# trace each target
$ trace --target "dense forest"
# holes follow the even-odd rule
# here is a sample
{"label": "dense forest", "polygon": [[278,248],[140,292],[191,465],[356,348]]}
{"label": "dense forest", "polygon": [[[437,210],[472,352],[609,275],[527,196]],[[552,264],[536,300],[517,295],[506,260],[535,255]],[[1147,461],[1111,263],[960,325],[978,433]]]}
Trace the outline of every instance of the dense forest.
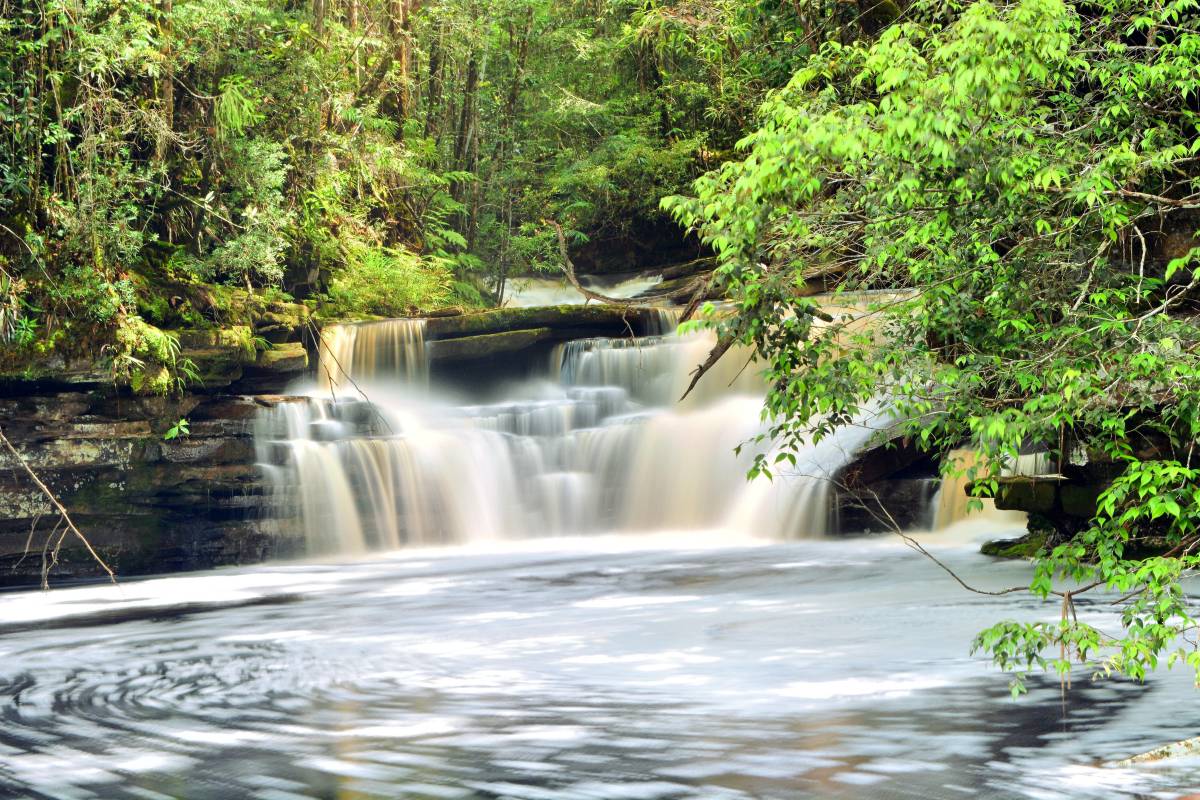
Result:
{"label": "dense forest", "polygon": [[[721,336],[706,366],[735,344],[753,346],[767,370],[770,437],[793,451],[852,423],[885,390],[904,434],[938,456],[967,447],[977,459],[944,469],[969,471],[978,498],[1002,491],[1002,467],[1033,448],[1048,454],[1060,474],[1101,464],[1106,483],[1088,523],[1047,533],[1032,591],[1062,598],[1061,622],[1001,623],[976,642],[1003,666],[1066,668],[1105,650],[1104,669],[1140,677],[1164,657],[1200,668],[1200,652],[1179,642],[1194,629],[1181,580],[1200,564],[1200,471],[1192,455],[1200,429],[1200,169],[1200,2],[1196,0],[1021,0],[1017,2],[710,0],[601,0],[586,2],[177,0],[0,2],[0,338],[9,370],[56,353],[90,354],[138,392],[172,392],[190,380],[173,331],[234,323],[275,299],[301,300],[329,320],[496,304],[508,279],[562,268],[556,230],[565,229],[577,267],[593,273],[665,264],[706,247],[715,259],[712,290],[730,300],[731,313],[700,317]],[[1073,597],[1096,586],[1127,593],[1120,638],[1076,620]],[[817,308],[815,290],[874,291],[873,326],[848,329]]]}
{"label": "dense forest", "polygon": [[506,277],[560,268],[551,220],[562,225],[595,269],[613,268],[604,255],[613,249],[654,264],[684,247],[681,233],[659,207],[660,197],[685,191],[693,178],[729,157],[767,91],[782,86],[821,40],[862,30],[860,11],[840,3],[802,5],[783,2],[647,3],[339,1],[289,2],[55,2],[5,2],[0,9],[0,105],[5,119],[0,164],[0,331],[11,363],[56,349],[105,347],[117,381],[136,380],[142,363],[172,364],[173,341],[160,331],[233,321],[265,297],[308,299],[330,316],[401,313],[446,305],[489,306],[503,291]]}

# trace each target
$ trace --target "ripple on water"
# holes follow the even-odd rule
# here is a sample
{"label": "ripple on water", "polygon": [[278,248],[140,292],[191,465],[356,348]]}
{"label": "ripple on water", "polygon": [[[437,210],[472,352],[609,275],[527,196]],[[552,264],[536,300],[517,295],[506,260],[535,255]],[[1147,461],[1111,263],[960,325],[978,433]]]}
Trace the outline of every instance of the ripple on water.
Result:
{"label": "ripple on water", "polygon": [[[1132,797],[1187,787],[1192,775],[1169,765],[1114,770],[1101,763],[1195,731],[1189,682],[1159,675],[1148,685],[1079,683],[1064,707],[1055,682],[1033,680],[1030,698],[1012,703],[1004,680],[964,655],[971,633],[1008,609],[979,603],[937,583],[894,549],[863,550],[836,571],[777,566],[818,563],[830,549],[814,543],[693,553],[614,552],[606,542],[603,552],[476,554],[346,567],[352,579],[332,578],[335,568],[245,570],[216,576],[212,598],[235,590],[243,600],[285,592],[302,598],[286,605],[226,604],[188,615],[140,614],[110,626],[51,627],[8,634],[0,667],[0,794],[36,797],[280,797],[645,798],[949,798]],[[131,608],[165,609],[209,595],[203,575],[180,584],[124,586]],[[52,599],[45,620],[75,614],[79,608],[68,589]],[[964,552],[946,556],[967,574],[983,567]],[[701,594],[678,575],[684,568],[706,586]],[[88,588],[82,606],[101,603]]]}

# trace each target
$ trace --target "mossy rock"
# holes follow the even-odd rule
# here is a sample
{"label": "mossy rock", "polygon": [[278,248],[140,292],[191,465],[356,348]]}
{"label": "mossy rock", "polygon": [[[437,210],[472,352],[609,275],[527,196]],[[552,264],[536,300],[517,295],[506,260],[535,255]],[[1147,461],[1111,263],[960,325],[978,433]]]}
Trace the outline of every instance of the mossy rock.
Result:
{"label": "mossy rock", "polygon": [[657,310],[646,307],[590,304],[592,305],[567,305],[498,309],[477,313],[431,318],[426,321],[426,336],[431,339],[440,339],[546,328],[562,331],[578,328],[604,329],[618,335],[622,333],[640,335],[654,332],[659,319]]}
{"label": "mossy rock", "polygon": [[165,395],[173,388],[173,379],[170,372],[165,366],[153,365],[147,365],[146,367],[134,370],[130,375],[129,384],[133,392],[138,395]]}
{"label": "mossy rock", "polygon": [[269,309],[256,317],[256,327],[284,327],[292,329],[302,328],[309,321],[308,310],[304,305],[276,303],[272,306],[283,310],[277,311]]}
{"label": "mossy rock", "polygon": [[427,346],[427,355],[430,360],[443,361],[460,361],[487,358],[495,355],[520,351],[552,337],[554,332],[549,328],[544,327],[534,329],[510,331],[498,333],[462,337],[431,342]]}
{"label": "mossy rock", "polygon": [[247,325],[237,325],[227,327],[202,330],[182,330],[173,332],[178,338],[182,348],[189,349],[220,348],[238,351],[247,364],[255,359],[256,352],[251,328]]}
{"label": "mossy rock", "polygon": [[277,345],[260,353],[254,366],[254,372],[279,373],[296,373],[305,371],[308,366],[308,354],[302,343],[290,343]]}
{"label": "mossy rock", "polygon": [[982,554],[1000,558],[1014,559],[1023,558],[1032,558],[1046,545],[1047,535],[1045,531],[1037,530],[1018,538],[1003,540],[992,540],[984,543],[980,550]]}
{"label": "mossy rock", "polygon": [[198,375],[198,386],[188,388],[211,389],[225,387],[239,379],[247,362],[245,351],[239,348],[221,347],[202,347],[183,350],[180,354],[180,360],[190,358]]}

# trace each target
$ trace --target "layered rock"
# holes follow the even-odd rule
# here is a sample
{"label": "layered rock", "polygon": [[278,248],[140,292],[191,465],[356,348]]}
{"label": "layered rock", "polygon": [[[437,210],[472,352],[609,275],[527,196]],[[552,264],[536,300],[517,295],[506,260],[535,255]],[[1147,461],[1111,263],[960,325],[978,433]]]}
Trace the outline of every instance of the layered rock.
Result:
{"label": "layered rock", "polygon": [[[53,492],[100,555],[121,576],[214,567],[298,552],[299,541],[280,526],[267,526],[260,517],[263,483],[256,461],[252,422],[260,406],[277,400],[257,395],[275,391],[307,371],[309,359],[302,339],[306,314],[290,306],[256,325],[174,332],[180,343],[179,364],[190,373],[183,395],[139,396],[115,385],[104,367],[48,363],[0,378],[0,427],[26,463]],[[1,452],[0,468],[0,586],[36,584],[47,574],[51,583],[102,576],[102,569],[65,525],[57,510],[10,453]],[[188,433],[167,440],[163,437],[180,419],[188,420]],[[260,334],[265,324],[277,343]]]}

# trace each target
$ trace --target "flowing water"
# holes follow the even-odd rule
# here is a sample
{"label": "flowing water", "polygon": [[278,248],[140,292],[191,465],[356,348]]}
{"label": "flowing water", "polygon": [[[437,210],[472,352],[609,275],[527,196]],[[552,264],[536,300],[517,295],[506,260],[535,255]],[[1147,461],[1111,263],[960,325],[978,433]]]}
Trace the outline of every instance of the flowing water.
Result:
{"label": "flowing water", "polygon": [[[511,307],[525,307],[567,304],[582,304],[588,301],[565,278],[547,278],[525,277],[510,279],[507,283],[503,305]],[[646,275],[622,279],[615,282],[597,281],[595,277],[585,276],[581,279],[587,288],[614,298],[630,298],[652,289],[662,281],[661,275]]]}
{"label": "flowing water", "polygon": [[[462,798],[466,800],[621,800],[1070,798],[1175,797],[1198,784],[1195,761],[1134,769],[1102,766],[1156,744],[1196,734],[1200,711],[1186,674],[1158,674],[1146,685],[1078,679],[1063,703],[1053,680],[1034,680],[1030,696],[1012,702],[1004,677],[967,655],[968,640],[981,626],[1008,616],[1052,618],[1057,610],[1018,599],[969,596],[928,561],[889,538],[766,543],[721,530],[679,534],[607,535],[398,551],[357,561],[282,564],[105,586],[0,595],[0,795],[38,798]],[[981,529],[921,536],[937,555],[978,585],[998,588],[1027,579],[1025,565],[993,562],[975,553],[977,534],[1005,533],[984,522]],[[1103,602],[1079,609],[1091,621],[1112,620]]]}
{"label": "flowing water", "polygon": [[[394,320],[327,331],[318,384],[298,388],[308,399],[276,406],[258,420],[259,457],[270,472],[276,511],[284,518],[299,520],[312,554],[620,530],[635,533],[718,526],[770,538],[814,537],[826,533],[830,518],[829,481],[882,422],[879,414],[809,450],[777,480],[748,483],[743,478],[757,450],[751,439],[764,430],[760,418],[762,388],[754,372],[732,355],[682,403],[677,402],[713,343],[710,336],[665,334],[634,339],[583,339],[558,345],[535,376],[511,383],[489,396],[457,397],[428,385],[418,322]],[[749,442],[739,457],[733,450]]]}
{"label": "flowing water", "polygon": [[[699,336],[569,342],[556,348],[528,377],[472,395],[452,394],[429,375],[418,321],[394,321],[329,331],[318,377],[257,420],[259,457],[274,487],[270,507],[280,523],[302,526],[314,559],[109,585],[0,594],[0,795],[25,798],[390,798],[488,800],[647,800],[1177,797],[1197,787],[1194,760],[1131,768],[1106,763],[1195,733],[1200,712],[1186,674],[1157,674],[1145,685],[1079,680],[1065,697],[1054,681],[1034,678],[1030,696],[1013,703],[1005,679],[966,651],[975,631],[1003,617],[1054,619],[1058,609],[1016,596],[973,596],[894,537],[824,538],[831,515],[827,480],[887,419],[884,413],[865,414],[860,425],[801,453],[795,469],[773,482],[742,480],[750,453],[734,458],[732,448],[759,432],[760,385],[737,357],[705,379],[685,404],[674,403],[711,342]],[[1028,581],[1028,566],[978,556],[980,538],[1019,534],[1021,520],[994,514],[919,536],[943,561],[976,585],[998,588]],[[1100,626],[1116,622],[1103,598],[1079,598],[1080,616]]]}

